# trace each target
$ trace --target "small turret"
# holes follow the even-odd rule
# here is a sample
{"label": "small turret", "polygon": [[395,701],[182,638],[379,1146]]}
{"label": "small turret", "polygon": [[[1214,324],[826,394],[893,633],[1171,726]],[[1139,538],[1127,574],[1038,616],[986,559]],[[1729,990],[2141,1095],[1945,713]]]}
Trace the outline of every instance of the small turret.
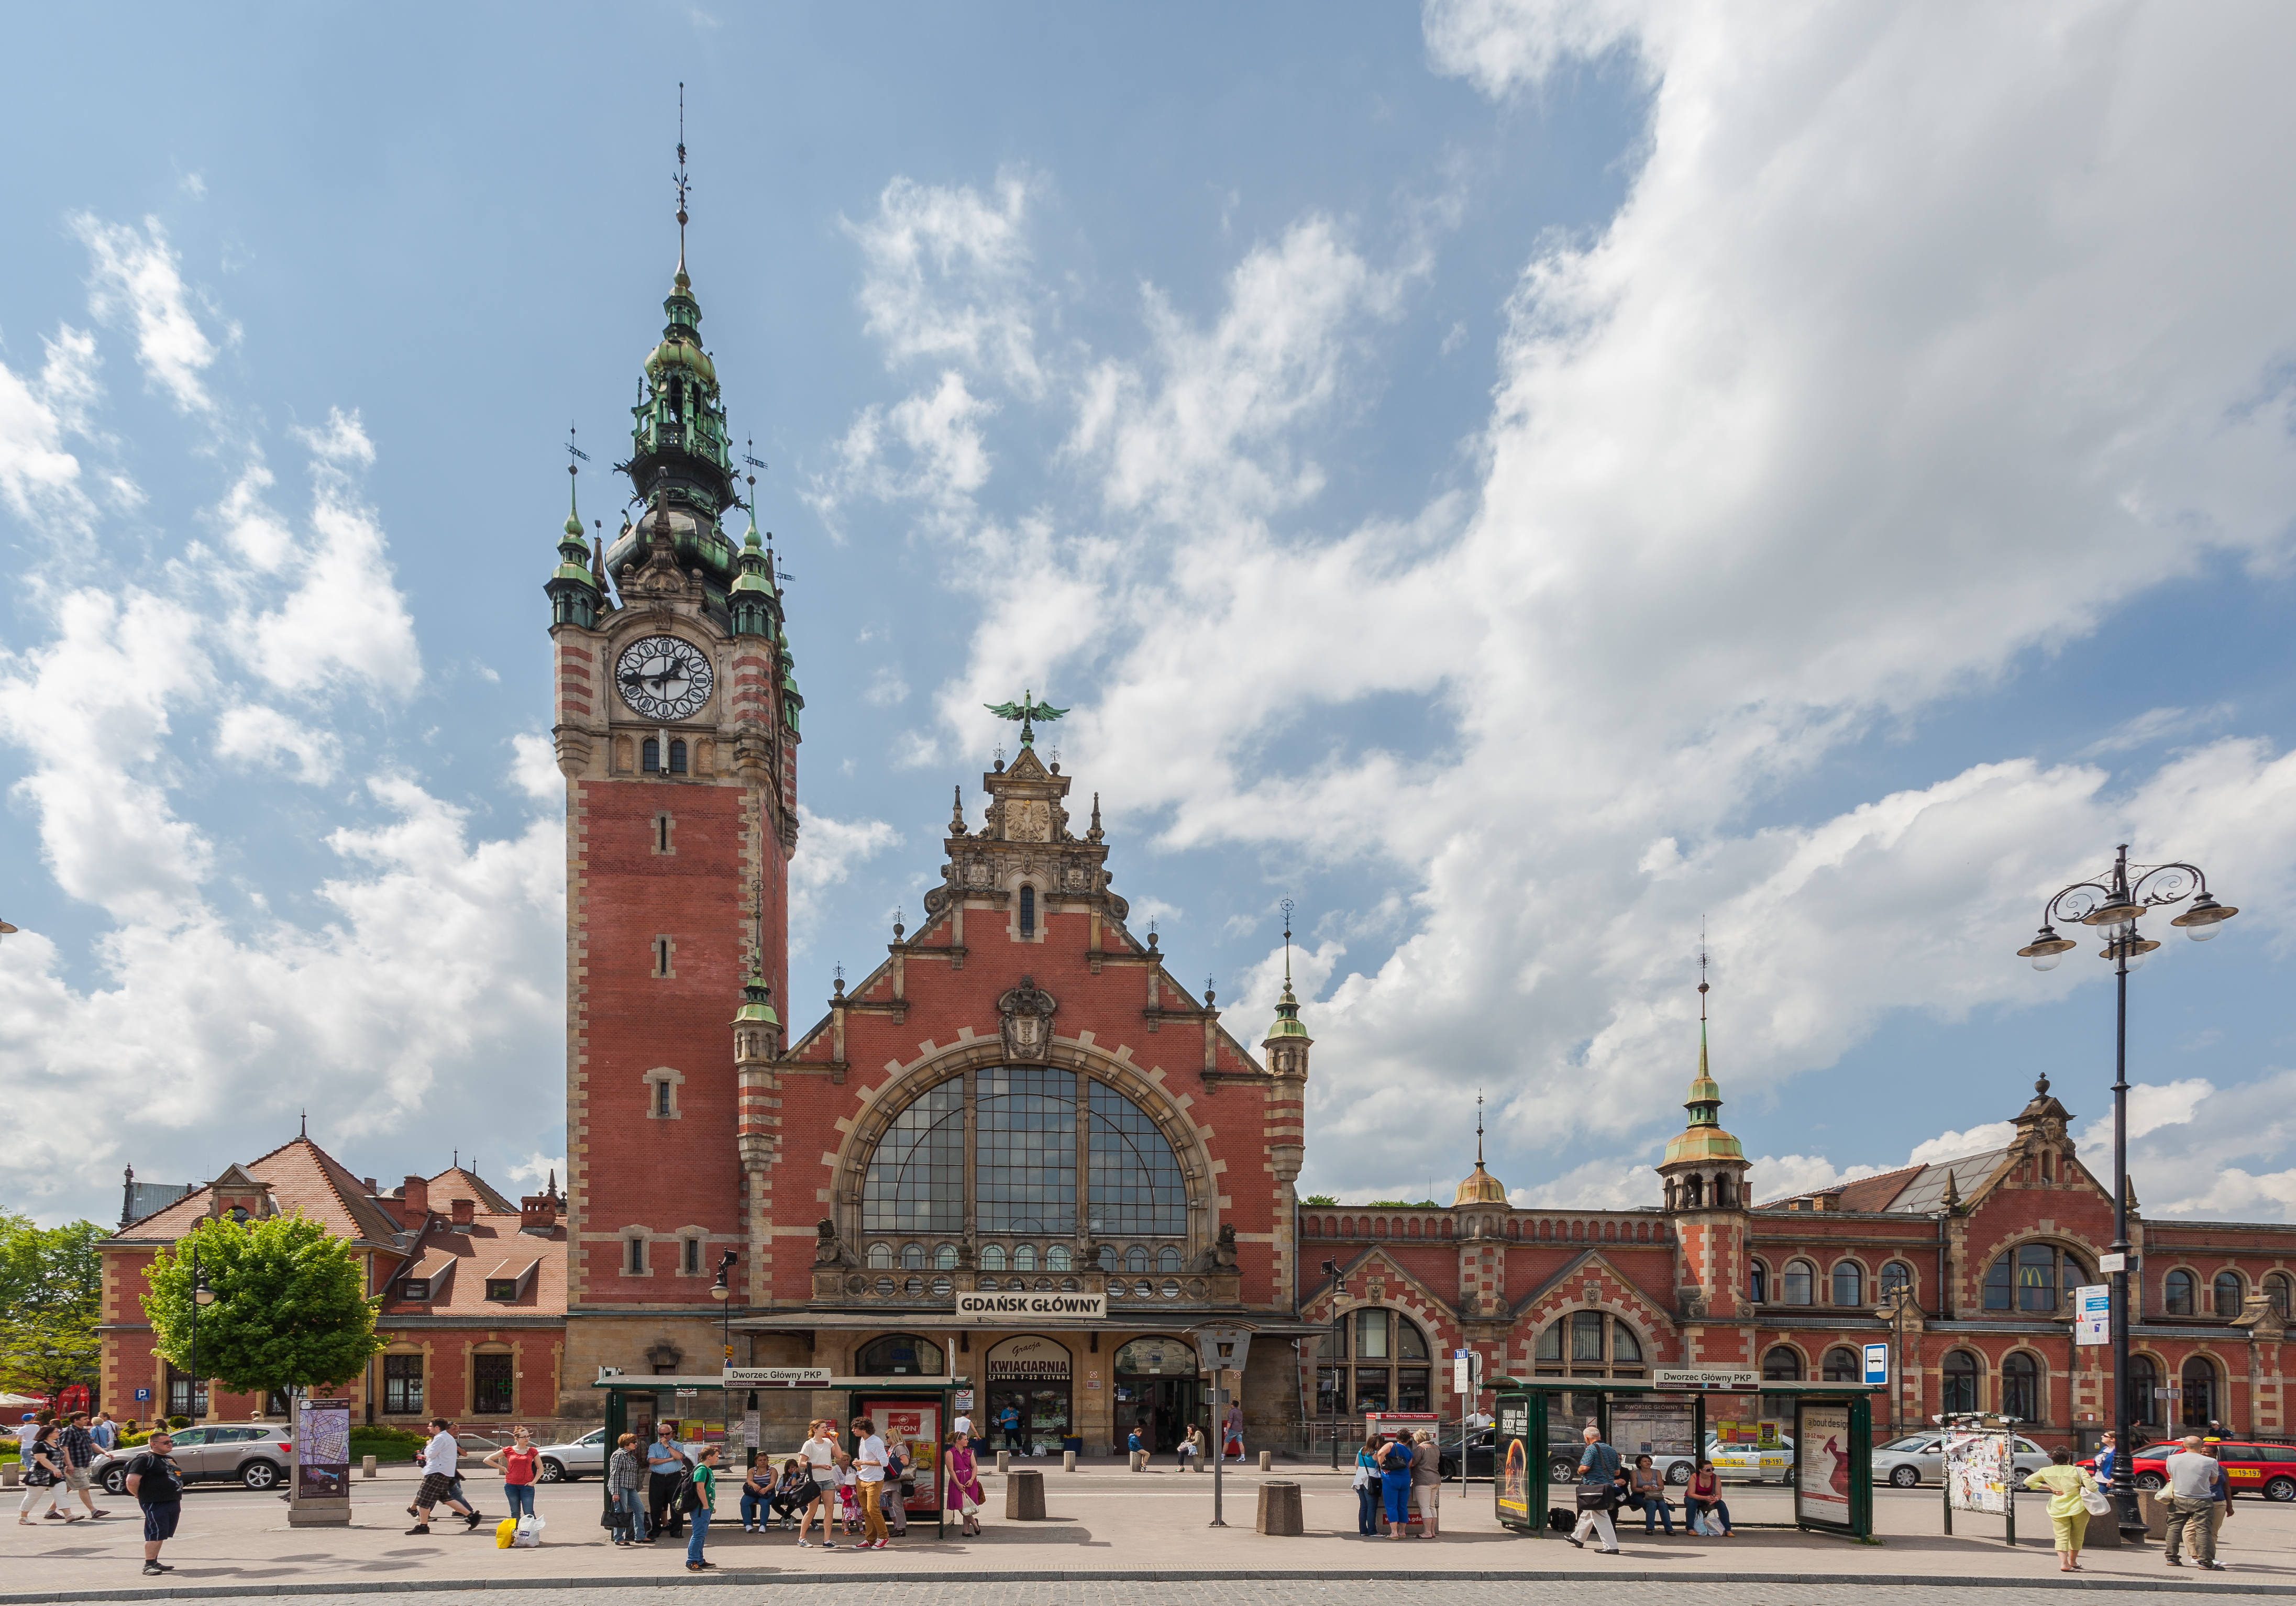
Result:
{"label": "small turret", "polygon": [[[558,545],[559,561],[545,588],[551,602],[553,626],[572,624],[586,629],[595,628],[600,612],[601,594],[592,563],[592,552],[585,539],[575,496],[575,479],[578,472],[578,463],[570,460],[570,513]],[[569,454],[578,455],[570,430]]]}
{"label": "small turret", "polygon": [[1669,1142],[1659,1172],[1666,1180],[1668,1209],[1745,1209],[1743,1181],[1748,1168],[1740,1141],[1722,1128],[1718,1118],[1722,1098],[1710,1070],[1706,996],[1711,988],[1704,978],[1707,956],[1702,948],[1700,958],[1702,978],[1697,989],[1700,1000],[1700,1048],[1697,1069],[1685,1103],[1689,1117],[1685,1129]]}
{"label": "small turret", "polygon": [[1290,963],[1292,901],[1286,898],[1283,905],[1285,916],[1284,939],[1285,952],[1283,988],[1275,1010],[1275,1018],[1262,1044],[1268,1069],[1279,1077],[1295,1077],[1304,1081],[1308,1070],[1308,1054],[1313,1040],[1300,1019],[1300,1007],[1293,990]]}

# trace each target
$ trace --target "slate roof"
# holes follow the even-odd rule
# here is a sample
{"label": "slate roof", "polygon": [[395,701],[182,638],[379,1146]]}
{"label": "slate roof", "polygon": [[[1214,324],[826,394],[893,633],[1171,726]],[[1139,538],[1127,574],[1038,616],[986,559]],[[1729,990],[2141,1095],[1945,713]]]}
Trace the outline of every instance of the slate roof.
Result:
{"label": "slate roof", "polygon": [[[364,1183],[307,1137],[301,1136],[237,1168],[261,1184],[272,1210],[285,1217],[299,1212],[324,1224],[335,1237],[395,1247],[406,1238],[395,1219],[367,1196]],[[204,1184],[114,1233],[117,1241],[175,1242],[191,1231],[194,1223],[209,1216],[212,1185]]]}
{"label": "slate roof", "polygon": [[1843,1212],[1931,1215],[1943,1209],[1948,1176],[1961,1200],[1969,1201],[2003,1164],[2009,1151],[2005,1147],[1935,1163],[1910,1167],[1848,1183],[1839,1188],[1814,1190],[1763,1203],[1756,1208],[1762,1213],[1791,1211],[1798,1201],[1811,1200],[1822,1195],[1838,1195],[1835,1208]]}

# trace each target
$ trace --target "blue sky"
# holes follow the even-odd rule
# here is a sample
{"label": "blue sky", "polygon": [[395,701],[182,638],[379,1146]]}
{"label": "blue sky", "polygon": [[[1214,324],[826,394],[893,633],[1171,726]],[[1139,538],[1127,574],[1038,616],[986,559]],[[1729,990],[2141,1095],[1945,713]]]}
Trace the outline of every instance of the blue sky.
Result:
{"label": "blue sky", "polygon": [[565,427],[593,450],[584,515],[613,520],[612,459],[676,250],[668,183],[682,79],[695,187],[689,258],[737,435],[756,439],[807,702],[795,997],[867,968],[933,873],[948,797],[1008,738],[978,707],[1030,688],[1077,710],[1044,741],[1107,809],[1118,887],[1249,1042],[1265,1029],[1290,896],[1316,1048],[1306,1189],[1358,1198],[1447,1190],[1467,1163],[1476,1090],[1489,1095],[1491,1165],[1525,1202],[1644,1203],[1691,1068],[1700,923],[1715,953],[1715,1066],[1764,1195],[1990,1143],[2043,1069],[2083,1121],[2104,1114],[2112,1044],[2106,968],[2084,952],[2046,978],[2013,959],[2046,893],[2111,856],[2196,857],[2244,915],[2207,948],[2173,942],[2135,984],[2138,1188],[2149,1209],[2280,1219],[2296,1204],[2296,1030],[2285,1022],[2296,818],[2291,680],[2291,111],[2267,75],[2292,24],[2269,8],[1712,8],[1464,0],[1404,7],[324,10],[37,14],[16,25],[26,60],[105,61],[101,106],[78,74],[20,86],[0,280],[0,1077],[23,1134],[12,1201],[47,1217],[112,1209],[119,1169],[191,1181],[311,1125],[354,1168],[388,1177],[463,1153],[512,1181],[562,1154],[559,830],[539,590],[562,513]]}

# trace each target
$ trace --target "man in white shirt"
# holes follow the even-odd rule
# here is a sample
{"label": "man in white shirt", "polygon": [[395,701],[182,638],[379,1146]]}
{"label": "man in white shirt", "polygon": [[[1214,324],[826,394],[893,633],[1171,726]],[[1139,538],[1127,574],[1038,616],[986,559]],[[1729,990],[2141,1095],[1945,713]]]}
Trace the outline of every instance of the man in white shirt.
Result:
{"label": "man in white shirt", "polygon": [[27,1461],[30,1446],[37,1436],[40,1425],[35,1413],[23,1413],[16,1433],[20,1447],[20,1461]]}
{"label": "man in white shirt", "polygon": [[2218,1471],[2217,1459],[2202,1451],[2202,1438],[2195,1433],[2185,1436],[2180,1451],[2169,1456],[2166,1463],[2170,1486],[2165,1552],[2167,1566],[2182,1566],[2178,1553],[2187,1534],[2196,1564],[2208,1570],[2226,1570],[2215,1559],[2213,1525]]}
{"label": "man in white shirt", "polygon": [[859,1550],[882,1550],[888,1546],[888,1528],[881,1506],[887,1458],[886,1443],[871,1418],[863,1416],[853,1419],[852,1427],[857,1445],[853,1454],[865,1529]]}
{"label": "man in white shirt", "polygon": [[433,1435],[426,1443],[421,1457],[423,1477],[414,1502],[415,1526],[406,1532],[410,1536],[428,1534],[430,1512],[443,1497],[450,1508],[464,1517],[468,1528],[475,1528],[482,1519],[476,1509],[453,1497],[451,1488],[457,1472],[459,1447],[446,1418],[432,1420]]}

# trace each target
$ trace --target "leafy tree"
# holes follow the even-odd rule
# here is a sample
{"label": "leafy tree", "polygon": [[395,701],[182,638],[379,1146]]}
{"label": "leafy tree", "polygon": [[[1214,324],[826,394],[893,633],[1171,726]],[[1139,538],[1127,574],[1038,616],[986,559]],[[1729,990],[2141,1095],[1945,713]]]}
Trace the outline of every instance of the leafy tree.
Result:
{"label": "leafy tree", "polygon": [[0,1210],[0,1389],[52,1397],[71,1384],[93,1384],[98,1378],[101,1342],[94,1331],[101,1314],[101,1267],[95,1246],[106,1230],[85,1219],[45,1230],[22,1213]]}
{"label": "leafy tree", "polygon": [[150,1286],[143,1299],[160,1354],[181,1369],[192,1366],[193,1252],[215,1299],[198,1312],[198,1370],[236,1394],[339,1385],[357,1378],[385,1344],[373,1332],[380,1299],[366,1297],[359,1262],[324,1226],[300,1215],[241,1223],[226,1218],[204,1220],[172,1250],[162,1250],[144,1273]]}
{"label": "leafy tree", "polygon": [[1322,1208],[1336,1208],[1339,1203],[1336,1196],[1325,1194],[1311,1194],[1302,1202],[1308,1207]]}

